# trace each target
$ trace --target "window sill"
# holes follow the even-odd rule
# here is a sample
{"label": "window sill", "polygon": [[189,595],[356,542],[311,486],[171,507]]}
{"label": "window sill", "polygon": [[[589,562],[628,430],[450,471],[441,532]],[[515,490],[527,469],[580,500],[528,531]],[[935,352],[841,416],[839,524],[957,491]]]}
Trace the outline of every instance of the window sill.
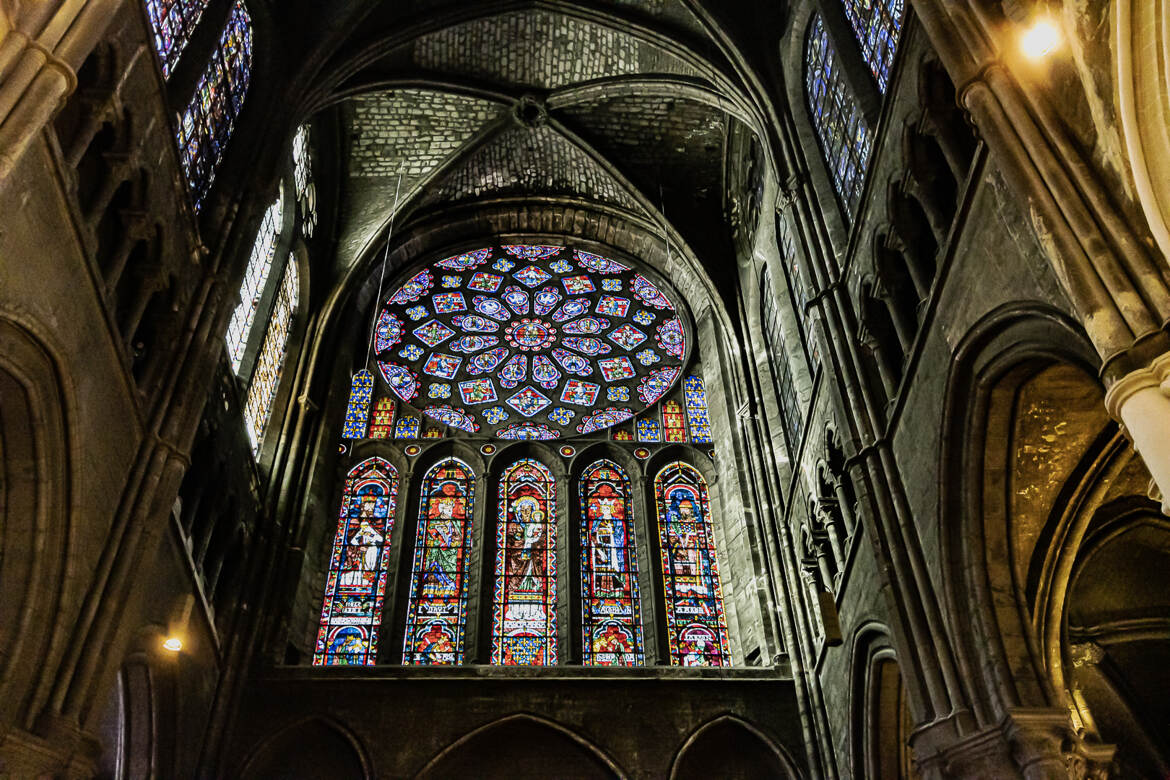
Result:
{"label": "window sill", "polygon": [[770,667],[687,668],[664,666],[634,667],[587,667],[577,666],[509,667],[493,665],[468,665],[456,667],[412,667],[397,665],[359,666],[276,666],[262,676],[270,679],[311,681],[352,679],[373,680],[395,680],[411,682],[455,680],[523,680],[530,681],[553,680],[560,682],[635,681],[781,681],[791,679],[790,667],[786,664]]}

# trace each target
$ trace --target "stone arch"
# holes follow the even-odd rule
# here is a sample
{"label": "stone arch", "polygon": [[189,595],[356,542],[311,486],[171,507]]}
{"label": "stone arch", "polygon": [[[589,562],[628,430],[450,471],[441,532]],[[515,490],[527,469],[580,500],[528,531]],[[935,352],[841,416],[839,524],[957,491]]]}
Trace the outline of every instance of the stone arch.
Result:
{"label": "stone arch", "polygon": [[282,727],[261,741],[248,756],[239,774],[240,778],[283,778],[325,779],[373,778],[375,774],[366,750],[356,735],[343,725],[331,719],[319,717],[311,717]]}
{"label": "stone arch", "polygon": [[51,349],[21,325],[0,317],[0,518],[0,591],[6,595],[0,604],[0,700],[5,701],[3,723],[18,728],[29,728],[44,686],[50,683],[60,653],[63,627],[51,619],[58,614],[73,573],[68,554],[73,522],[72,472],[68,412],[72,406]]}
{"label": "stone arch", "polygon": [[871,622],[861,625],[854,634],[850,662],[851,705],[849,722],[851,759],[854,776],[905,780],[916,776],[911,764],[909,738],[912,725],[908,697],[888,628],[880,623]]}
{"label": "stone arch", "polygon": [[726,713],[697,728],[683,744],[673,760],[669,777],[673,780],[698,780],[702,778],[717,777],[733,780],[750,780],[761,777],[788,778],[801,777],[796,764],[783,748],[769,736],[746,720]]}
{"label": "stone arch", "polygon": [[581,735],[551,720],[527,713],[516,713],[476,728],[439,752],[414,776],[419,779],[457,777],[504,778],[546,776],[570,778],[623,778],[627,775],[603,750]]}

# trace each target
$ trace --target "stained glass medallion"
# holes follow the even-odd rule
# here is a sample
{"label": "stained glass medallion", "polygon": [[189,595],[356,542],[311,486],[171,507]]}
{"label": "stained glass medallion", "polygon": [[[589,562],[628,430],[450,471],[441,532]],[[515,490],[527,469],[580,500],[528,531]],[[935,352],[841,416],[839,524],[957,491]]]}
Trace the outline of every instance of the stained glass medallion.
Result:
{"label": "stained glass medallion", "polygon": [[[690,349],[690,329],[669,286],[638,265],[563,246],[512,244],[477,249],[441,259],[407,273],[405,282],[390,291],[378,319],[374,346],[381,375],[399,399],[419,405],[424,398],[451,398],[462,406],[442,408],[415,406],[419,411],[443,421],[457,420],[461,429],[505,438],[554,439],[595,432],[632,418],[664,395],[679,378]],[[605,406],[616,399],[622,406]],[[446,385],[450,393],[437,394]]]}

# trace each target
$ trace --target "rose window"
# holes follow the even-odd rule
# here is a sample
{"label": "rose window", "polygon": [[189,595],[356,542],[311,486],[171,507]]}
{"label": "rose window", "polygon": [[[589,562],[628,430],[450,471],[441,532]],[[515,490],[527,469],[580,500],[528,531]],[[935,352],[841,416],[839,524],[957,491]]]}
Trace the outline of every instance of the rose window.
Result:
{"label": "rose window", "polygon": [[468,432],[514,439],[553,439],[592,433],[630,419],[662,398],[680,377],[689,347],[689,332],[674,303],[678,296],[643,269],[580,250],[557,246],[506,245],[481,249],[439,260],[413,272],[387,299],[376,326],[375,347],[379,372],[395,395],[434,420]]}

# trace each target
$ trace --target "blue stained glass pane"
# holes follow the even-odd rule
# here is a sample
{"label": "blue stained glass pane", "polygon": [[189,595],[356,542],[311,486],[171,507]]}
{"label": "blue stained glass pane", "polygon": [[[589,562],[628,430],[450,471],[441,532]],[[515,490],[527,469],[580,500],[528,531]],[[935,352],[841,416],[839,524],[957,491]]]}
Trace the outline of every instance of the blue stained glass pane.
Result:
{"label": "blue stained glass pane", "polygon": [[210,0],[145,0],[145,6],[152,30],[155,49],[159,56],[161,69],[165,79],[169,77],[191,37],[207,5]]}
{"label": "blue stained glass pane", "polygon": [[350,395],[347,405],[343,428],[342,438],[349,439],[360,439],[366,436],[368,415],[373,385],[373,374],[369,371],[363,368],[353,376]]}
{"label": "blue stained glass pane", "polygon": [[806,44],[805,61],[805,86],[811,116],[834,187],[848,215],[852,216],[858,205],[872,146],[872,134],[865,122],[854,96],[849,90],[840,72],[822,17],[818,14],[814,19]]}
{"label": "blue stained glass pane", "polygon": [[687,416],[690,429],[692,443],[712,443],[712,437],[704,386],[701,378],[692,374],[684,379],[684,398]]}
{"label": "blue stained glass pane", "polygon": [[888,87],[891,68],[901,32],[905,0],[843,0],[842,5],[858,40],[863,57],[874,76],[880,91],[884,94]]}

